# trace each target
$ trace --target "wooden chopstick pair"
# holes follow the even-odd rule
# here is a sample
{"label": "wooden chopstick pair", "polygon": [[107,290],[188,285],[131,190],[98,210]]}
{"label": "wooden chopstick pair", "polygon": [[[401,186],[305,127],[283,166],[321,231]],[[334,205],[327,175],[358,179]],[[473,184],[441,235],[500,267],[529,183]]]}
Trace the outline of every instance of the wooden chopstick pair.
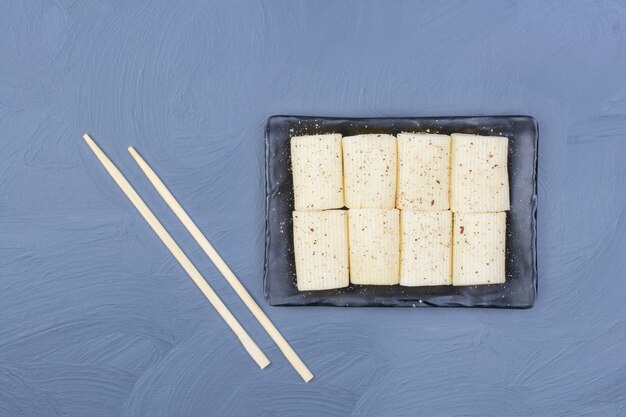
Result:
{"label": "wooden chopstick pair", "polygon": [[[261,368],[265,368],[270,362],[266,356],[225,305],[149,208],[119,170],[109,159],[88,134],[84,134],[83,138],[111,176],[194,282],[204,294],[238,338],[246,350]],[[206,238],[156,174],[132,146],[127,149],[158,192],[215,265],[255,317],[274,341],[287,359],[305,382],[311,381],[313,375],[233,273]]]}

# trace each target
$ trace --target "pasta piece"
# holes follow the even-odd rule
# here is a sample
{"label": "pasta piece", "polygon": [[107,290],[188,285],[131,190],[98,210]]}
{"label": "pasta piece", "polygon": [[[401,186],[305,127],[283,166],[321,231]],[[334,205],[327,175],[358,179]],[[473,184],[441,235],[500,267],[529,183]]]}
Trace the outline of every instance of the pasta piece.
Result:
{"label": "pasta piece", "polygon": [[505,282],[505,254],[506,212],[498,213],[454,213],[453,249],[453,282],[455,286],[488,284],[500,284]]}
{"label": "pasta piece", "polygon": [[396,138],[390,135],[382,134],[367,134],[343,138],[345,201],[347,208],[394,208],[395,204],[397,159]]}
{"label": "pasta piece", "polygon": [[423,286],[446,285],[452,284],[451,269],[451,241],[452,213],[448,211],[411,211],[401,210],[401,252],[400,285],[407,286]]}
{"label": "pasta piece", "polygon": [[344,207],[341,134],[327,134],[325,135],[316,135],[295,137],[291,138],[291,156],[295,206],[295,210],[317,210],[339,208]]}
{"label": "pasta piece", "polygon": [[450,137],[446,135],[432,134],[424,134],[402,133],[397,135],[398,147],[398,167],[397,208],[401,209],[425,211],[440,211],[449,209],[450,141]]}
{"label": "pasta piece", "polygon": [[396,285],[399,281],[399,211],[395,209],[350,209],[349,216],[350,282],[354,284],[379,285]]}
{"label": "pasta piece", "polygon": [[330,210],[326,211],[293,211],[294,250],[297,278],[297,287],[299,291],[311,291],[347,287],[349,283],[348,226],[348,215],[346,210]]}
{"label": "pasta piece", "polygon": [[452,134],[451,181],[451,209],[455,212],[496,212],[510,210],[508,172],[507,168],[508,146],[508,138],[497,136],[481,136],[462,134]]}

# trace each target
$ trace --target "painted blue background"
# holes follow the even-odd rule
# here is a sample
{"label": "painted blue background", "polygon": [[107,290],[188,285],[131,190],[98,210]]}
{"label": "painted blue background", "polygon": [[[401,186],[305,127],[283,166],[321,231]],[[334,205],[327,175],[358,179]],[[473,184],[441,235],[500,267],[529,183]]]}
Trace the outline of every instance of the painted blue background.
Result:
{"label": "painted blue background", "polygon": [[[3,1],[0,6],[0,417],[185,416],[626,416],[626,32],[626,3],[618,1],[575,2],[245,1],[59,1],[55,2]],[[264,308],[317,376],[311,384],[304,384],[150,186],[125,149],[132,143],[153,165],[258,301],[262,302],[263,234],[263,129],[267,116],[278,113],[350,116],[531,114],[540,124],[539,195],[539,297],[533,310]],[[273,365],[261,372],[81,141],[87,130],[118,165],[269,356]]]}

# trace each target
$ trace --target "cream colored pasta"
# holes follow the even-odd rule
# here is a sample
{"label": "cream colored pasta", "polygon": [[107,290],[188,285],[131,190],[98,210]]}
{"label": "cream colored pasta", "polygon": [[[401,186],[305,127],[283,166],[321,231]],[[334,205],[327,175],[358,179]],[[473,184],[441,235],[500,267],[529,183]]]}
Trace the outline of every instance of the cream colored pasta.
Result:
{"label": "cream colored pasta", "polygon": [[391,285],[398,284],[399,278],[399,211],[395,209],[350,209],[349,214],[350,271],[350,280],[352,284]]}
{"label": "cream colored pasta", "polygon": [[505,283],[505,264],[506,212],[497,213],[455,213],[453,229],[453,284],[457,286],[470,285],[497,284]]}
{"label": "cream colored pasta", "polygon": [[455,133],[451,135],[452,140],[451,163],[451,179],[450,190],[452,212],[496,212],[509,210],[510,206],[509,195],[509,183],[507,166],[508,146],[508,138],[498,136],[480,136]]}
{"label": "cream colored pasta", "polygon": [[432,134],[424,134],[402,133],[397,135],[398,149],[397,208],[405,210],[436,211],[449,210],[450,146],[450,137],[446,135]]}
{"label": "cream colored pasta", "polygon": [[395,208],[397,164],[396,138],[390,135],[382,134],[368,134],[343,138],[344,173],[345,201],[347,208]]}
{"label": "cream colored pasta", "polygon": [[293,178],[295,210],[317,210],[339,208],[344,206],[343,178],[342,165],[342,146],[340,134],[327,134],[325,135],[317,135],[293,137],[291,141],[291,155]]}
{"label": "cream colored pasta", "polygon": [[347,287],[349,283],[348,221],[347,210],[328,210],[326,211],[293,211],[294,252],[296,266],[297,288],[301,291],[308,291]]}
{"label": "cream colored pasta", "polygon": [[452,216],[451,211],[413,211],[401,210],[401,252],[400,285],[407,286],[423,286],[446,285],[452,284],[451,269],[451,238]]}

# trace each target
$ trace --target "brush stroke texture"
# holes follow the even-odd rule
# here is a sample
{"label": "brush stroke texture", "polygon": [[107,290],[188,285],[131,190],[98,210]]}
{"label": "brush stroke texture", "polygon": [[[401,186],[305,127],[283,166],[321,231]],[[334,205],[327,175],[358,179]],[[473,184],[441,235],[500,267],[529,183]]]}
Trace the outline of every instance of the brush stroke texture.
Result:
{"label": "brush stroke texture", "polygon": [[[253,416],[617,416],[626,414],[626,261],[626,78],[626,5],[620,1],[355,2],[267,1],[59,1],[1,2],[0,23],[0,389],[0,417]],[[539,194],[539,249],[540,291],[536,306],[530,311],[415,309],[265,308],[316,375],[314,382],[304,385],[153,190],[125,150],[132,143],[155,168],[257,300],[262,300],[263,235],[262,138],[266,117],[278,113],[348,116],[532,114],[540,123]],[[237,345],[232,335],[79,139],[89,131],[134,185],[274,362],[266,371],[259,371]]]}

